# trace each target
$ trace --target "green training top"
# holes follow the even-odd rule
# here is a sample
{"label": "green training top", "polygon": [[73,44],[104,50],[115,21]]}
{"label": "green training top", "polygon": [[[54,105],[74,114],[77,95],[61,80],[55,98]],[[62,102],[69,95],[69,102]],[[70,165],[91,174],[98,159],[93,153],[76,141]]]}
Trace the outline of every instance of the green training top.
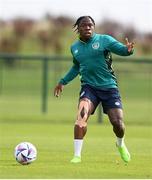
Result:
{"label": "green training top", "polygon": [[103,35],[94,33],[92,37],[86,42],[81,41],[80,39],[73,43],[71,47],[71,51],[73,58],[73,65],[66,75],[61,79],[59,83],[65,85],[72,81],[79,73],[81,82],[82,85],[87,84],[99,89],[112,88],[117,88],[117,83],[116,78],[114,74],[114,72],[111,66],[112,66],[112,59],[111,52],[122,56],[127,56],[133,53],[133,51],[129,52],[128,51],[127,47],[112,37],[108,35]]}

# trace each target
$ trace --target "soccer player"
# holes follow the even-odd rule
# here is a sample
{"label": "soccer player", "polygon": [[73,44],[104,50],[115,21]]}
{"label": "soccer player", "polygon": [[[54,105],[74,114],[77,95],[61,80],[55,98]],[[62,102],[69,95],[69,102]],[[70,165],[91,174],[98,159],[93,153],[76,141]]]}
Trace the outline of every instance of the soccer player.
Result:
{"label": "soccer player", "polygon": [[94,113],[100,102],[103,108],[104,113],[107,114],[110,121],[113,127],[113,130],[116,136],[116,146],[124,162],[130,162],[130,155],[125,144],[124,139],[125,128],[123,120],[123,113],[121,99],[119,92],[115,75],[113,70],[111,66],[112,64],[112,58],[111,53],[123,56],[128,56],[133,54],[133,49],[134,43],[128,41],[127,37],[125,45],[108,35],[103,34],[103,35],[94,32],[95,28],[95,22],[92,17],[88,16],[82,16],[77,19],[73,27],[79,35],[78,40],[72,44],[71,48],[71,52],[73,57],[73,65],[64,77],[58,83],[54,90],[54,94],[57,98],[63,90],[64,86],[74,79],[78,75],[80,75],[81,84],[81,88],[79,100],[78,111],[76,120],[74,128],[74,156],[71,161],[73,163],[77,163],[81,162],[81,152],[83,143],[83,139],[86,133],[87,129],[87,121],[90,115]]}

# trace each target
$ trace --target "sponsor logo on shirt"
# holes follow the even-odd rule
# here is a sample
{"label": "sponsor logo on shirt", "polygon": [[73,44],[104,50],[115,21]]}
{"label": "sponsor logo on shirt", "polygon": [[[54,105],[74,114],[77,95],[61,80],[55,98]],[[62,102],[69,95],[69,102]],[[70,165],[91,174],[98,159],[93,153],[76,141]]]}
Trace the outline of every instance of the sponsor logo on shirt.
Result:
{"label": "sponsor logo on shirt", "polygon": [[74,53],[77,54],[78,53],[78,49],[74,50]]}
{"label": "sponsor logo on shirt", "polygon": [[96,42],[92,44],[92,48],[94,49],[98,49],[100,45],[99,42]]}

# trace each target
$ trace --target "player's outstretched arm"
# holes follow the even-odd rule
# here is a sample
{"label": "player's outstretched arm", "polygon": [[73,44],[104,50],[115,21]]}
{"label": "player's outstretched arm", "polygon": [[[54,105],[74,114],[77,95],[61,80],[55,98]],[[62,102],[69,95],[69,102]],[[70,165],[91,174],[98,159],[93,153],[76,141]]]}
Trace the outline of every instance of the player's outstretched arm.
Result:
{"label": "player's outstretched arm", "polygon": [[133,50],[134,46],[134,42],[130,42],[129,43],[128,38],[125,38],[126,43],[125,43],[128,49],[128,52],[131,52]]}
{"label": "player's outstretched arm", "polygon": [[62,91],[63,91],[64,85],[59,83],[55,88],[54,91],[54,96],[59,97]]}

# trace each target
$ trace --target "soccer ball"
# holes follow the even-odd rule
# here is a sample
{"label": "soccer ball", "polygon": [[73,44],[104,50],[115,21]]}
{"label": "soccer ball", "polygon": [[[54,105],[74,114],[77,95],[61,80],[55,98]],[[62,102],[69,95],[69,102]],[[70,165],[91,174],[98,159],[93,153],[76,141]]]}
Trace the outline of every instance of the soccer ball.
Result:
{"label": "soccer ball", "polygon": [[32,144],[28,142],[22,142],[15,147],[15,151],[14,154],[17,162],[23,165],[26,165],[31,163],[36,160],[37,156],[37,152],[36,147]]}

